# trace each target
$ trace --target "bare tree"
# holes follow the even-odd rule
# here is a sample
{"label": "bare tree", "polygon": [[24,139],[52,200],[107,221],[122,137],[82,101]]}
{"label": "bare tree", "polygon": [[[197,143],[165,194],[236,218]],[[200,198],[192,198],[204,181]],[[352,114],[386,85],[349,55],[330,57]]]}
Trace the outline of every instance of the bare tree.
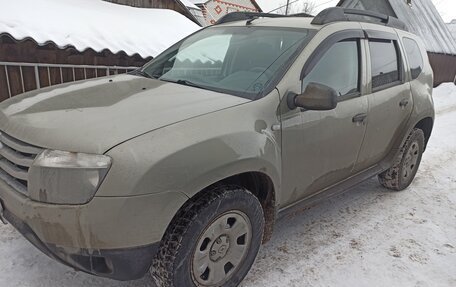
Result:
{"label": "bare tree", "polygon": [[280,3],[279,7],[271,11],[272,12],[278,14],[284,15],[288,12],[286,11],[287,9],[287,2],[283,2],[284,1],[280,2]]}
{"label": "bare tree", "polygon": [[279,7],[280,8],[275,9],[274,11],[275,13],[285,15],[285,14],[294,14],[303,13],[312,14],[315,10],[316,6],[315,1],[303,1],[300,0],[296,1],[290,1],[290,3],[288,9],[288,13],[287,12],[287,1],[282,1]]}
{"label": "bare tree", "polygon": [[300,13],[313,14],[315,12],[316,6],[315,2],[313,1],[305,1],[302,5],[301,10],[296,13]]}

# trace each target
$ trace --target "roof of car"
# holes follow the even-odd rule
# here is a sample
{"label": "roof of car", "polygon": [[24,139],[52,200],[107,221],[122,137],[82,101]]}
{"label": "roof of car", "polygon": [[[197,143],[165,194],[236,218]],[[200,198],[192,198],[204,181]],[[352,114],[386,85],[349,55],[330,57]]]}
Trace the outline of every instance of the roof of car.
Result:
{"label": "roof of car", "polygon": [[292,15],[282,15],[263,13],[239,12],[230,13],[219,19],[216,25],[239,26],[239,24],[246,25],[297,28],[305,28],[318,30],[329,24],[337,23],[360,22],[374,24],[385,27],[398,29],[408,31],[408,27],[400,20],[394,17],[372,11],[368,11],[355,9],[349,9],[338,7],[332,7],[324,10],[314,17],[308,14],[304,13]]}
{"label": "roof of car", "polygon": [[[294,28],[300,28],[315,29],[320,30],[324,25],[316,25],[310,24],[314,18],[310,17],[288,17],[268,18],[264,18],[258,18],[251,22],[252,27],[253,26],[275,27]],[[240,21],[235,21],[216,25],[219,26],[246,26],[246,20],[242,20]]]}

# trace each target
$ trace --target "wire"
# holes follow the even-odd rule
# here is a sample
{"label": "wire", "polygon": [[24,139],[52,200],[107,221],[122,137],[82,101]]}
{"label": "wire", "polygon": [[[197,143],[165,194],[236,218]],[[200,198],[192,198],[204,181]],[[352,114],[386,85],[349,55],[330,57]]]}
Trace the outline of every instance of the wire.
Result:
{"label": "wire", "polygon": [[303,0],[296,0],[294,1],[293,1],[289,3],[276,8],[266,13],[270,13],[281,9],[287,7],[285,6],[298,2]]}
{"label": "wire", "polygon": [[[321,6],[324,5],[328,4],[335,1],[336,0],[330,0],[325,2],[324,2],[314,6],[316,8]],[[286,7],[287,6],[285,3],[285,5],[278,7],[268,12],[269,13],[279,10]],[[289,5],[293,4],[297,2],[303,1],[305,0],[296,0],[291,2],[290,1]],[[307,2],[311,3],[315,1],[307,1]]]}
{"label": "wire", "polygon": [[315,6],[315,8],[319,7],[323,5],[329,4],[330,3],[335,1],[333,0],[329,0],[331,1],[327,1],[323,3],[321,3]]}

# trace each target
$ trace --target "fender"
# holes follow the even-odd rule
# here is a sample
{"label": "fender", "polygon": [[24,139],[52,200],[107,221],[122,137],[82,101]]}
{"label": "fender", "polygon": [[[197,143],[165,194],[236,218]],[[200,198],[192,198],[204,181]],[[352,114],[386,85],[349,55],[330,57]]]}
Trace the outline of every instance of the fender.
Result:
{"label": "fender", "polygon": [[[122,144],[106,153],[113,158],[113,164],[104,182],[98,191],[96,196],[110,197],[115,196],[134,196],[172,191],[185,193],[189,198],[206,187],[216,182],[237,174],[254,171],[266,174],[272,181],[276,190],[280,190],[281,168],[281,136],[280,131],[273,131],[272,126],[278,123],[277,110],[279,102],[278,91],[274,91],[264,98],[214,113],[205,115],[171,125],[133,139]],[[111,186],[111,182],[115,182],[117,186]]]}

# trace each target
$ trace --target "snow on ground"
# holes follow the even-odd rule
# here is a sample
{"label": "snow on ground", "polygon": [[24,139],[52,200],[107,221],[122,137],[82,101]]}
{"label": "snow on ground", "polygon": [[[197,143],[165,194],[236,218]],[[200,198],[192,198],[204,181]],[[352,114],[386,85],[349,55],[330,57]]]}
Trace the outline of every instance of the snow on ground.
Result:
{"label": "snow on ground", "polygon": [[144,9],[114,4],[100,0],[15,0],[13,1],[0,1],[0,34],[7,33],[19,40],[30,37],[41,45],[47,44],[50,40],[60,47],[71,45],[80,51],[90,48],[98,52],[107,49],[114,53],[123,51],[129,55],[138,54],[145,58],[154,57],[178,41],[201,28],[184,16],[174,11],[166,9]]}
{"label": "snow on ground", "polygon": [[[437,118],[433,134],[416,179],[409,189],[399,193],[387,191],[381,187],[375,178],[361,184],[342,195],[327,201],[312,209],[282,221],[277,226],[272,241],[263,247],[253,268],[241,287],[320,286],[389,286],[412,287],[456,286],[456,94],[456,86],[447,84],[435,90],[434,96],[437,112]],[[0,226],[0,286],[19,287],[102,286],[131,287],[150,286],[147,278],[131,282],[117,282],[76,272],[48,258],[37,250],[9,226]]]}

